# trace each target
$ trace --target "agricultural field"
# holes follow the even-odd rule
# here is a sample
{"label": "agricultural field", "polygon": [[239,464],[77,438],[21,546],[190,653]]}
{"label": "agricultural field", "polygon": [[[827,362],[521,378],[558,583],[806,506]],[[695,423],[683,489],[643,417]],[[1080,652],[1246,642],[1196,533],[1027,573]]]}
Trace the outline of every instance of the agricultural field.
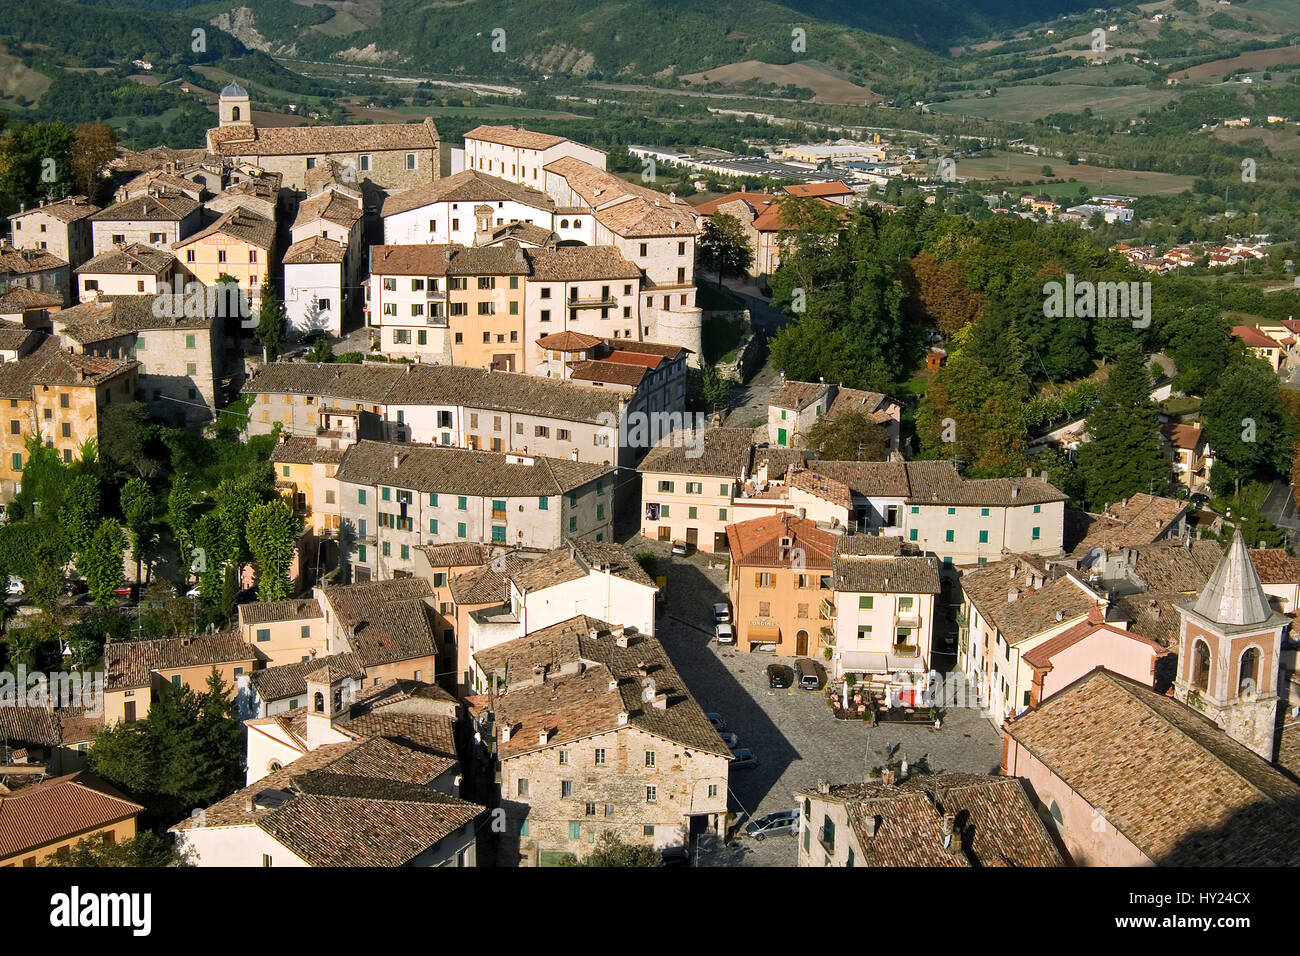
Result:
{"label": "agricultural field", "polygon": [[964,115],[1015,122],[1031,122],[1052,113],[1075,113],[1089,107],[1098,117],[1119,119],[1136,116],[1139,112],[1158,110],[1173,98],[1173,93],[1166,90],[1152,90],[1140,85],[1106,87],[1077,84],[1051,86],[1027,85],[999,88],[996,94],[991,96],[978,95],[929,104],[929,111],[946,115]]}
{"label": "agricultural field", "polygon": [[39,72],[26,67],[18,58],[0,48],[0,99],[30,103],[37,102],[51,84],[50,78]]}
{"label": "agricultural field", "polygon": [[1078,195],[1078,185],[1087,185],[1095,192],[1108,192],[1129,195],[1172,195],[1191,189],[1194,181],[1193,177],[1166,173],[1115,169],[1082,163],[1071,165],[1062,159],[1008,152],[1004,153],[985,153],[978,156],[958,159],[957,170],[959,179],[1023,181],[1037,181],[1045,178],[1042,172],[1043,166],[1051,166],[1054,176],[1077,180],[1077,182],[1049,183],[1035,187],[1035,191],[1072,198]]}
{"label": "agricultural field", "polygon": [[847,105],[869,105],[884,99],[868,88],[856,84],[834,69],[814,61],[782,65],[775,65],[749,60],[683,76],[682,79],[696,84],[719,83],[726,85],[739,85],[751,80],[757,80],[782,86],[789,84],[814,91],[816,103]]}

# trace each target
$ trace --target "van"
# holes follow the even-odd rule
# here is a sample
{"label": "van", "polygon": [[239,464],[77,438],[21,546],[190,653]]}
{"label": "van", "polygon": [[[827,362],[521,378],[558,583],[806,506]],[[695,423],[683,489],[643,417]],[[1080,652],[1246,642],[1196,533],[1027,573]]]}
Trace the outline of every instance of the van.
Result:
{"label": "van", "polygon": [[796,668],[799,684],[803,689],[816,691],[821,689],[821,681],[818,671],[814,662],[808,659],[801,659],[797,661]]}

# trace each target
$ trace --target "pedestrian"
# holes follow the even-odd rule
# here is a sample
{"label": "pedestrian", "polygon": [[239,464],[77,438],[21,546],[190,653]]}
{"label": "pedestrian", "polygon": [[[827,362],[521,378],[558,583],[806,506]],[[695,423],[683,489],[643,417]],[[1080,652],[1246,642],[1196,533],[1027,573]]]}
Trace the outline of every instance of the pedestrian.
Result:
{"label": "pedestrian", "polygon": [[871,726],[874,728],[878,726],[878,714],[876,702],[873,695],[870,702],[871,714]]}

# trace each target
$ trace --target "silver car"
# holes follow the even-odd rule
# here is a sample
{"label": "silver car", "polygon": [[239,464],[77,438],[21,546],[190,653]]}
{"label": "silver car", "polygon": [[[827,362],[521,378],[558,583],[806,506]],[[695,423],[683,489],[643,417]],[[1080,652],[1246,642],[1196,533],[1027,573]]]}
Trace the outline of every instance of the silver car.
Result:
{"label": "silver car", "polygon": [[746,835],[758,841],[762,841],[766,836],[784,833],[797,833],[799,819],[797,813],[791,810],[773,812],[753,820],[746,825],[745,830]]}

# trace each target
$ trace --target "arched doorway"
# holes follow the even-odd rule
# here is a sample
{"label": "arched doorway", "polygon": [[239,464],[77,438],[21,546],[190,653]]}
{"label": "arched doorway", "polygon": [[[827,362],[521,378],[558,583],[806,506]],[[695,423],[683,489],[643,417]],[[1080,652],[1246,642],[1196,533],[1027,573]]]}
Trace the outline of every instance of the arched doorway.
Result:
{"label": "arched doorway", "polygon": [[807,630],[798,630],[796,637],[796,654],[800,656],[806,656],[808,653],[808,648],[809,636]]}

